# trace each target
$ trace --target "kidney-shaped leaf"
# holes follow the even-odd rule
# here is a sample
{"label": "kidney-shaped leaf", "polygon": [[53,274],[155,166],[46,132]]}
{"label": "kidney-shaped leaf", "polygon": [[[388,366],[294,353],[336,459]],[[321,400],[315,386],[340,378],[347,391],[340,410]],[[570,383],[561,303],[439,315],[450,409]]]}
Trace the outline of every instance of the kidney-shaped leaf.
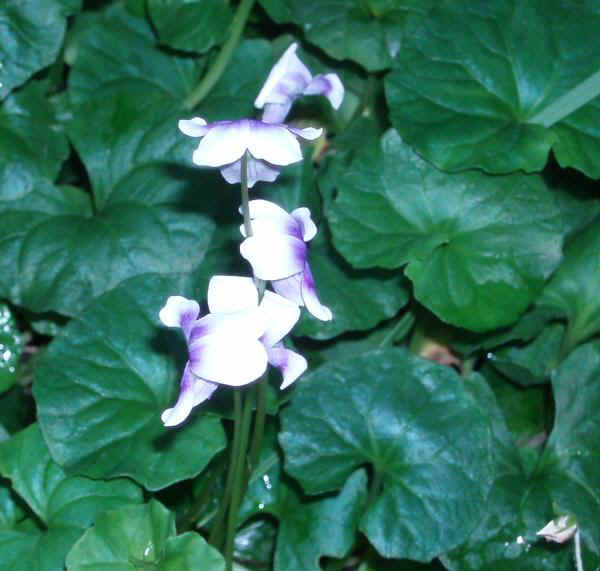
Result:
{"label": "kidney-shaped leaf", "polygon": [[540,113],[579,84],[598,71],[600,10],[597,3],[574,3],[567,0],[497,0],[482,2],[462,1],[442,2],[406,36],[392,72],[386,77],[386,94],[393,124],[407,141],[421,154],[439,167],[450,170],[477,167],[493,173],[541,170],[546,163],[549,150],[553,147],[558,160],[564,166],[573,166],[593,177],[600,176],[600,136],[598,99],[586,105],[553,127],[547,127]]}
{"label": "kidney-shaped leaf", "polygon": [[335,247],[357,268],[378,266],[393,269],[407,263],[406,274],[413,282],[416,297],[443,320],[457,326],[482,331],[513,322],[540,291],[545,280],[560,262],[562,238],[571,227],[566,214],[574,208],[585,209],[560,189],[548,187],[538,175],[513,174],[502,177],[491,177],[479,172],[448,174],[434,168],[412,152],[394,130],[382,137],[381,148],[367,148],[343,171],[337,183],[339,194],[329,205],[328,214]]}
{"label": "kidney-shaped leaf", "polygon": [[383,488],[362,518],[361,528],[380,553],[385,556],[427,561],[464,540],[482,513],[483,503],[491,482],[490,426],[454,371],[411,355],[403,350],[390,349],[371,352],[355,358],[322,366],[306,377],[299,386],[289,408],[283,412],[280,438],[285,454],[285,468],[310,494],[339,489],[352,471],[365,463],[372,464],[376,479],[381,478]]}
{"label": "kidney-shaped leaf", "polygon": [[66,468],[94,477],[130,476],[150,489],[159,489],[174,482],[197,475],[224,445],[224,433],[217,417],[199,413],[188,424],[173,430],[164,429],[160,420],[161,411],[174,403],[183,365],[174,362],[176,357],[183,356],[177,333],[159,325],[157,313],[169,295],[184,294],[176,280],[148,274],[127,282],[96,300],[79,316],[71,321],[54,341],[37,366],[34,389],[40,423],[53,457]]}

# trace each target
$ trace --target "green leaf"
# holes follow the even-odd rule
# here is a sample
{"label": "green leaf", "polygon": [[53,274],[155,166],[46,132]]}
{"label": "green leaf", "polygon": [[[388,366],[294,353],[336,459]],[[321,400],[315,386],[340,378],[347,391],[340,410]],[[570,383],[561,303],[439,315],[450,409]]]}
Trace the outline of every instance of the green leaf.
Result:
{"label": "green leaf", "polygon": [[7,96],[10,91],[22,84],[35,73],[51,64],[59,53],[65,32],[67,16],[79,9],[80,0],[66,2],[61,0],[5,0],[0,6],[0,66],[0,100]]}
{"label": "green leaf", "polygon": [[538,175],[517,174],[501,177],[491,177],[479,172],[447,174],[435,169],[412,152],[394,130],[382,137],[380,147],[366,148],[347,166],[337,182],[338,197],[329,204],[327,212],[336,248],[357,268],[373,267],[396,268],[408,263],[405,273],[413,281],[415,297],[443,320],[457,326],[482,331],[511,323],[530,304],[560,260],[562,238],[569,230],[567,211],[573,219],[583,215],[585,202],[580,203],[558,188],[548,187]]}
{"label": "green leaf", "polygon": [[399,0],[392,2],[386,2],[346,0],[335,0],[327,2],[305,2],[301,0],[261,0],[261,4],[271,18],[279,23],[290,22],[299,26],[303,31],[308,41],[323,49],[328,55],[336,59],[350,59],[356,61],[370,71],[379,71],[388,67],[400,48],[403,25],[407,14],[411,12],[426,13],[431,2],[418,3],[408,0]]}
{"label": "green leaf", "polygon": [[290,405],[282,414],[282,431],[280,441],[284,450],[286,471],[299,480],[307,492],[316,493],[339,489],[352,471],[368,462],[382,479],[383,489],[363,516],[360,528],[383,556],[427,561],[464,540],[481,514],[491,478],[490,445],[490,429],[487,421],[465,389],[459,376],[452,370],[415,357],[403,350],[389,349],[364,354],[358,357],[325,365],[305,377],[299,386]]}
{"label": "green leaf", "polygon": [[235,534],[234,557],[239,561],[244,561],[255,565],[259,564],[268,567],[273,559],[273,555],[275,548],[275,543],[277,532],[277,524],[270,518],[262,518],[260,519],[255,519],[246,524]]}
{"label": "green leaf", "polygon": [[569,243],[565,249],[565,259],[549,283],[544,289],[536,305],[542,308],[546,308],[554,312],[561,318],[566,320],[568,325],[565,343],[565,350],[571,350],[579,344],[600,331],[600,301],[598,297],[598,285],[600,278],[600,236],[598,232],[600,225],[600,219],[596,221]]}
{"label": "green leaf", "polygon": [[0,531],[0,555],[3,561],[15,560],[10,569],[59,571],[63,569],[66,554],[85,529],[90,526],[102,511],[124,505],[142,502],[141,490],[129,480],[97,481],[81,477],[68,477],[60,467],[52,461],[38,426],[34,424],[0,445],[0,473],[11,480],[14,488],[43,523],[44,529],[38,528],[31,519],[19,522],[13,516],[11,524]]}
{"label": "green leaf", "polygon": [[176,536],[173,514],[153,499],[150,503],[139,506],[130,506],[106,512],[98,518],[94,527],[86,532],[80,541],[73,547],[67,558],[67,571],[81,571],[93,568],[99,571],[133,571],[146,568],[159,569],[163,571],[184,571],[198,569],[209,571],[224,571],[225,565],[222,556],[205,542],[198,534],[191,532]]}
{"label": "green leaf", "polygon": [[64,135],[55,129],[56,119],[52,108],[44,96],[43,86],[38,83],[32,83],[24,89],[6,99],[0,107],[0,208],[4,210],[6,203],[25,197],[39,181],[53,181],[59,173],[62,164],[69,154],[68,143]]}
{"label": "green leaf", "polygon": [[386,95],[393,125],[416,151],[440,168],[451,170],[477,167],[493,173],[505,173],[520,170],[529,172],[543,169],[551,147],[562,166],[574,166],[592,177],[600,177],[600,149],[598,123],[598,98],[549,129],[536,122],[536,115],[597,71],[600,49],[597,39],[597,30],[600,25],[600,8],[592,3],[573,3],[560,0],[526,2],[497,0],[475,5],[467,0],[439,4],[406,34],[392,72],[386,78]]}
{"label": "green leaf", "polygon": [[226,444],[219,418],[198,411],[187,425],[173,430],[164,429],[160,420],[160,412],[174,403],[185,359],[184,343],[176,333],[158,324],[158,311],[170,294],[186,294],[189,288],[176,279],[148,274],[126,282],[96,300],[78,317],[72,320],[55,339],[38,364],[34,389],[40,423],[52,455],[64,468],[95,477],[130,476],[149,489],[155,490],[198,474]]}
{"label": "green leaf", "polygon": [[4,392],[14,385],[17,379],[17,371],[21,353],[24,344],[22,336],[18,329],[13,315],[9,307],[5,304],[0,304],[0,394]]}
{"label": "green leaf", "polygon": [[203,53],[224,41],[232,19],[232,13],[227,0],[148,0],[148,10],[161,42],[175,49]]}

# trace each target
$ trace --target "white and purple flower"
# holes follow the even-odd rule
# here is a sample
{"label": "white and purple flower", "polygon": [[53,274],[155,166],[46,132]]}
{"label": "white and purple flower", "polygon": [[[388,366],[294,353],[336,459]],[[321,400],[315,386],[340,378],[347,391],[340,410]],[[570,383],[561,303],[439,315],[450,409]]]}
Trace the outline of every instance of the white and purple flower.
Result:
{"label": "white and purple flower", "polygon": [[287,49],[272,69],[265,83],[255,101],[255,108],[264,109],[262,120],[268,123],[280,123],[284,121],[295,99],[303,95],[322,95],[327,97],[334,109],[339,109],[344,96],[344,88],[337,74],[331,73],[313,76],[296,54],[297,44],[293,43]]}
{"label": "white and purple flower", "polygon": [[306,360],[300,355],[282,346],[281,340],[292,329],[299,317],[299,309],[291,302],[272,292],[266,292],[260,305],[258,301],[258,293],[252,279],[235,276],[214,276],[209,283],[207,299],[210,313],[198,320],[200,309],[197,302],[178,296],[170,296],[158,315],[165,326],[182,328],[188,347],[188,359],[181,379],[179,396],[175,406],[164,411],[160,417],[166,426],[175,426],[184,421],[194,407],[209,399],[219,385],[242,386],[257,380],[265,371],[268,363],[279,368],[283,376],[282,390],[294,382],[306,368]]}
{"label": "white and purple flower", "polygon": [[309,209],[304,207],[296,209],[289,213],[274,203],[264,200],[254,200],[249,202],[250,217],[252,222],[252,236],[247,237],[243,225],[240,229],[245,239],[240,246],[241,255],[251,264],[255,276],[260,279],[271,281],[272,287],[276,292],[299,306],[306,306],[307,310],[316,318],[325,321],[332,320],[332,314],[329,308],[321,304],[315,289],[314,279],[308,263],[306,242],[310,241],[317,234],[317,228],[311,218]]}
{"label": "white and purple flower", "polygon": [[198,166],[219,167],[223,176],[228,183],[238,183],[241,179],[241,158],[248,151],[248,187],[252,188],[257,181],[271,182],[276,179],[282,167],[303,160],[298,139],[313,140],[321,135],[323,129],[309,128],[300,129],[282,124],[274,124],[252,119],[241,119],[233,121],[220,121],[208,124],[201,117],[195,117],[189,120],[179,120],[178,127],[186,136],[202,138],[192,157],[193,162]]}

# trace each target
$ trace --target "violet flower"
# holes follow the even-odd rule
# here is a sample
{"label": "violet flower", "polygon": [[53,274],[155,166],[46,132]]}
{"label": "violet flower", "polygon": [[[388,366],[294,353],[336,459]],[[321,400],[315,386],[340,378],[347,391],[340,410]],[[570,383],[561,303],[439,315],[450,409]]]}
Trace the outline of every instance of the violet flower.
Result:
{"label": "violet flower", "polygon": [[251,264],[255,277],[264,280],[270,280],[273,288],[277,293],[300,306],[306,306],[307,310],[316,318],[325,321],[332,320],[332,314],[329,308],[321,304],[315,289],[314,279],[308,263],[306,242],[310,241],[317,233],[317,228],[311,218],[309,209],[304,207],[296,209],[289,213],[274,203],[264,200],[254,200],[249,202],[249,208],[253,235],[247,238],[243,225],[240,230],[245,239],[240,246],[241,255]]}
{"label": "violet flower", "polygon": [[299,319],[299,309],[292,303],[272,292],[266,292],[259,306],[257,289],[251,278],[232,276],[215,276],[210,280],[207,299],[210,313],[200,319],[198,302],[178,296],[171,296],[159,313],[160,319],[165,326],[182,328],[188,347],[188,359],[180,383],[180,393],[175,406],[164,411],[160,417],[166,426],[175,426],[184,421],[194,407],[209,399],[219,385],[240,386],[253,382],[265,372],[268,362],[280,369],[283,375],[282,389],[293,383],[306,368],[306,361],[302,356],[283,347],[281,341]]}
{"label": "violet flower", "polygon": [[227,182],[233,184],[241,181],[241,158],[248,151],[248,187],[252,188],[257,181],[271,182],[276,179],[282,167],[302,160],[302,154],[297,137],[312,141],[321,135],[323,129],[309,128],[299,129],[282,124],[272,124],[253,119],[241,119],[233,121],[220,121],[208,124],[201,117],[195,117],[189,120],[179,120],[178,127],[186,136],[202,138],[191,159],[197,166],[219,167],[223,176]]}
{"label": "violet flower", "polygon": [[272,69],[255,101],[255,108],[264,109],[262,120],[268,123],[280,123],[284,121],[295,99],[303,95],[322,95],[327,97],[334,109],[339,109],[344,96],[344,88],[337,74],[330,73],[313,77],[307,68],[296,55],[297,44],[293,43],[287,49]]}

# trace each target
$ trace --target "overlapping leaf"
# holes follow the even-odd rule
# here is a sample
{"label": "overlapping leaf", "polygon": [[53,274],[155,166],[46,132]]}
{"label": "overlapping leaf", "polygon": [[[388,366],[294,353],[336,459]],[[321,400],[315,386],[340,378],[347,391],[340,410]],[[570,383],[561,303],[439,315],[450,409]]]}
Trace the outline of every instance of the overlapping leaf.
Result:
{"label": "overlapping leaf", "polygon": [[597,41],[597,30],[600,25],[600,9],[596,3],[574,3],[564,0],[464,2],[440,3],[407,34],[391,74],[386,79],[386,91],[392,122],[409,144],[438,167],[451,170],[478,167],[495,174],[524,170],[529,172],[543,169],[552,147],[560,165],[576,167],[595,179],[600,176],[600,114],[597,98],[552,127],[546,127],[537,115],[597,71],[600,45]]}
{"label": "overlapping leaf", "polygon": [[197,475],[225,444],[224,434],[218,418],[200,412],[186,426],[173,430],[164,429],[160,420],[160,412],[175,402],[185,357],[185,349],[176,331],[170,331],[158,324],[158,311],[170,294],[186,295],[188,289],[180,280],[148,274],[128,281],[99,298],[63,330],[38,364],[34,389],[40,423],[52,455],[63,466],[94,477],[130,476],[149,489],[159,489],[177,481]]}
{"label": "overlapping leaf", "polygon": [[3,524],[0,528],[0,555],[4,564],[8,564],[10,569],[28,571],[61,571],[64,567],[66,554],[85,529],[90,526],[102,511],[129,504],[139,503],[142,499],[141,490],[128,480],[96,481],[81,477],[68,477],[60,467],[52,461],[37,425],[33,425],[1,444],[0,473],[11,480],[14,488],[40,520],[42,527],[33,519],[23,519],[23,513],[18,513],[9,495],[3,493]]}
{"label": "overlapping leaf", "polygon": [[0,304],[0,394],[8,389],[16,382],[18,365],[23,345],[23,339],[21,334],[17,327],[14,317],[9,307],[4,304]]}
{"label": "overlapping leaf", "polygon": [[427,561],[464,540],[481,515],[484,498],[489,488],[491,474],[489,425],[453,370],[417,358],[402,350],[390,349],[367,353],[358,357],[324,365],[305,378],[295,393],[291,406],[283,412],[280,440],[284,450],[286,471],[300,481],[307,492],[315,493],[338,489],[355,468],[368,462],[382,479],[383,488],[362,518],[360,528],[383,556]]}
{"label": "overlapping leaf", "polygon": [[338,195],[327,210],[335,246],[356,268],[377,267],[396,268],[408,263],[405,273],[413,281],[415,297],[445,321],[458,326],[480,331],[497,327],[513,322],[540,291],[544,281],[560,262],[562,237],[576,224],[577,217],[585,215],[585,206],[558,188],[548,186],[536,175],[515,174],[503,177],[490,177],[478,172],[447,174],[434,168],[414,154],[393,130],[383,137],[380,147],[365,149],[341,173],[337,183]]}

